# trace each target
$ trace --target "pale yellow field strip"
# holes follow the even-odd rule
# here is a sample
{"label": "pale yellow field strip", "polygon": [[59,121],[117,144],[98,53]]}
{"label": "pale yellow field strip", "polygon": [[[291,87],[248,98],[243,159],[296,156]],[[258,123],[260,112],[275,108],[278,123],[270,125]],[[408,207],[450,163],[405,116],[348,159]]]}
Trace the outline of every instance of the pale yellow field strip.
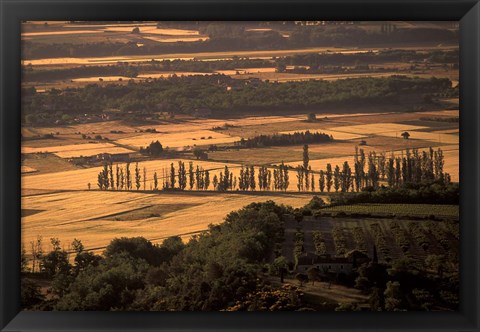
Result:
{"label": "pale yellow field strip", "polygon": [[445,116],[458,117],[459,115],[459,110],[444,110],[440,111],[435,111],[419,112],[418,114],[424,115],[435,116]]}
{"label": "pale yellow field strip", "polygon": [[[431,132],[426,132],[408,131],[410,135],[409,139],[416,139],[429,141],[438,143],[439,144],[459,144],[459,135],[446,134]],[[381,134],[382,136],[395,137],[401,136],[395,132],[386,132]]]}
{"label": "pale yellow field strip", "polygon": [[207,75],[211,75],[214,73],[196,72],[162,72],[158,73],[153,73],[141,74],[136,77],[139,78],[166,78],[174,76],[195,76],[200,75],[204,76]]}
{"label": "pale yellow field strip", "polygon": [[89,77],[77,78],[70,80],[73,82],[97,82],[101,80],[106,81],[111,81],[128,80],[132,79],[132,78],[124,76],[96,76],[94,77]]}
{"label": "pale yellow field strip", "polygon": [[365,135],[348,133],[347,132],[343,132],[331,130],[320,129],[314,130],[316,129],[305,129],[305,130],[283,131],[278,133],[283,134],[292,134],[296,132],[306,132],[307,130],[311,132],[312,133],[322,133],[333,136],[334,139],[339,140],[347,140],[356,139],[364,137],[366,137]]}
{"label": "pale yellow field strip", "polygon": [[37,171],[37,169],[31,167],[25,166],[21,166],[21,173],[32,173]]}
{"label": "pale yellow field strip", "polygon": [[434,131],[431,133],[444,134],[457,134],[459,133],[459,129],[457,128],[458,129],[454,129],[442,130]]}
{"label": "pale yellow field strip", "polygon": [[[199,35],[199,31],[195,30],[177,29],[165,29],[163,28],[157,29],[156,26],[139,26],[140,34],[144,33],[153,34],[165,35],[174,36],[195,36]],[[124,26],[117,26],[115,27],[106,27],[103,31],[124,32],[131,32],[133,28],[138,26],[122,27]]]}
{"label": "pale yellow field strip", "polygon": [[[214,127],[221,127],[227,124],[239,127],[243,126],[258,125],[276,123],[281,123],[301,120],[306,118],[306,115],[297,115],[293,116],[277,116],[255,117],[249,117],[241,119],[224,119],[220,120],[210,119],[195,119],[176,124],[160,124],[154,126],[150,125],[139,127],[137,128],[145,129],[154,127],[158,132],[167,133],[192,132],[202,130],[208,130]],[[218,131],[217,133],[222,133],[222,131]]]}
{"label": "pale yellow field strip", "polygon": [[[290,82],[310,80],[319,80],[332,81],[349,78],[370,77],[389,77],[396,74],[395,72],[385,73],[364,73],[342,74],[308,74],[286,73],[277,73],[273,72],[273,74],[269,73],[260,73],[257,77],[263,80],[268,80],[278,82]],[[237,76],[231,76],[234,78],[246,78],[239,75]],[[260,74],[271,74],[269,75],[262,75]],[[415,76],[413,75],[406,75],[409,76]]]}
{"label": "pale yellow field strip", "polygon": [[65,151],[53,153],[56,155],[61,158],[69,158],[82,157],[80,156],[87,157],[94,156],[103,153],[115,154],[126,153],[130,153],[134,151],[121,147],[114,146],[112,147],[107,148],[91,149],[87,150]]}
{"label": "pale yellow field strip", "polygon": [[23,37],[27,37],[44,36],[65,35],[86,34],[96,34],[99,32],[96,30],[66,30],[64,31],[52,31],[32,32],[25,32],[20,35]]}
{"label": "pale yellow field strip", "polygon": [[379,134],[390,133],[397,134],[400,138],[400,134],[405,131],[410,131],[414,130],[428,128],[424,126],[418,126],[401,124],[393,123],[372,123],[370,124],[359,125],[347,126],[342,126],[330,128],[330,130],[350,133],[371,135],[372,134]]}
{"label": "pale yellow field strip", "polygon": [[183,36],[175,37],[170,37],[150,36],[141,36],[145,39],[156,41],[159,42],[187,42],[204,41],[210,39],[207,37],[194,36],[190,37]]}
{"label": "pale yellow field strip", "polygon": [[[57,237],[65,244],[70,243],[74,238],[81,239],[86,248],[92,248],[105,247],[114,237],[129,236],[143,236],[159,243],[165,237],[183,234],[190,234],[207,229],[208,225],[221,223],[228,213],[241,208],[249,203],[273,200],[278,203],[299,207],[305,205],[311,199],[310,195],[281,194],[277,195],[247,195],[214,193],[202,195],[184,193],[176,194],[161,193],[152,195],[146,194],[89,191],[91,192],[63,193],[28,197],[22,201],[22,208],[44,210],[44,211],[22,218],[22,241],[26,246],[39,235],[43,236],[45,244],[52,237]],[[198,204],[200,205],[179,210],[160,217],[129,221],[119,221],[97,218],[102,213],[107,215],[154,204],[179,204]],[[91,220],[92,215],[96,220]]]}
{"label": "pale yellow field strip", "polygon": [[247,74],[262,73],[275,73],[277,68],[273,67],[260,67],[258,68],[239,68],[231,70],[218,70],[214,72],[226,75],[236,75],[237,73],[243,75]]}
{"label": "pale yellow field strip", "polygon": [[126,23],[116,24],[84,24],[86,25],[78,24],[70,24],[65,27],[72,28],[83,28],[87,27],[94,28],[118,27],[132,27],[130,28],[139,27],[156,27],[156,22],[152,22],[148,23],[143,22],[143,23],[135,23],[130,24]]}
{"label": "pale yellow field strip", "polygon": [[192,60],[193,59],[229,59],[234,56],[247,57],[268,57],[298,54],[325,52],[329,51],[336,53],[358,53],[367,52],[369,51],[351,50],[343,48],[325,47],[315,47],[313,48],[282,50],[250,51],[220,52],[205,52],[193,53],[161,54],[145,56],[140,55],[107,57],[75,58],[70,57],[37,59],[30,59],[22,60],[22,64],[41,65],[68,64],[91,64],[112,63],[120,61],[125,62],[143,62],[150,61],[153,59],[160,61],[166,59]]}
{"label": "pale yellow field strip", "polygon": [[22,146],[22,153],[44,153],[49,152],[49,153],[69,151],[77,151],[95,149],[106,148],[110,148],[115,146],[109,143],[87,143],[83,144],[79,144],[67,145],[55,146],[35,148],[26,146]]}
{"label": "pale yellow field strip", "polygon": [[24,146],[22,148],[22,153],[28,154],[35,153],[53,153],[62,158],[67,158],[83,156],[92,156],[101,153],[127,153],[132,151],[124,148],[118,147],[112,144],[108,143],[84,143],[86,144],[63,145],[59,146],[41,147],[36,148]]}
{"label": "pale yellow field strip", "polygon": [[[191,60],[195,58],[204,60],[215,59],[230,59],[234,56],[254,58],[267,58],[299,54],[317,53],[321,52],[328,53],[340,53],[345,54],[364,53],[371,52],[375,53],[379,51],[378,49],[364,48],[354,48],[356,49],[329,47],[315,47],[311,48],[282,50],[246,51],[212,52],[185,53],[171,54],[161,54],[145,56],[140,55],[136,56],[107,57],[85,58],[72,58],[68,57],[60,58],[30,59],[22,60],[22,64],[40,65],[61,64],[72,64],[113,63],[118,61],[129,62],[145,62],[154,59],[160,61],[164,59],[170,59]],[[446,46],[436,47],[399,47],[396,49],[412,49],[417,51],[431,49],[443,50],[446,49],[458,49],[457,46]],[[168,34],[161,31],[163,29],[157,29],[157,33]],[[153,29],[147,32],[153,34]],[[173,35],[173,31],[170,31],[170,35]],[[182,31],[181,35],[186,35]],[[175,29],[165,29],[168,30],[177,30]]]}
{"label": "pale yellow field strip", "polygon": [[163,147],[178,148],[182,148],[186,146],[231,143],[240,140],[240,137],[234,137],[220,133],[215,131],[207,130],[187,131],[183,130],[182,132],[160,133],[151,133],[118,140],[117,143],[137,147],[145,147],[153,141],[159,140]]}

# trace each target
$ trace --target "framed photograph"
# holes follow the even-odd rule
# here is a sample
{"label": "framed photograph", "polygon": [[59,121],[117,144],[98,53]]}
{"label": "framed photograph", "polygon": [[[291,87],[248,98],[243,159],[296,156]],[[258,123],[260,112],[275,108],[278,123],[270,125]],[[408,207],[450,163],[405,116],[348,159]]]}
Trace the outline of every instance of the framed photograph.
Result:
{"label": "framed photograph", "polygon": [[129,331],[268,331],[325,330],[331,331],[479,331],[479,118],[480,6],[477,1],[337,1],[245,1],[21,1],[0,0],[2,11],[1,42],[1,208],[0,331],[120,330]]}

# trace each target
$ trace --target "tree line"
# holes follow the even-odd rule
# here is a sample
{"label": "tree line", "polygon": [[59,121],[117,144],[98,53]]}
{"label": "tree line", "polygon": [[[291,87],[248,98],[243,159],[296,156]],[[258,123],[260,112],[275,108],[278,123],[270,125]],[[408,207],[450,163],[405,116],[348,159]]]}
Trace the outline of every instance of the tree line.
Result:
{"label": "tree line", "polygon": [[261,135],[246,139],[242,138],[239,142],[240,146],[248,148],[252,148],[274,146],[278,146],[295,145],[311,143],[322,143],[329,142],[333,141],[333,136],[324,133],[316,132],[311,132],[308,130],[304,132],[295,132],[291,134],[281,134],[265,135]]}
{"label": "tree line", "polygon": [[[393,152],[388,158],[385,152],[377,153],[373,151],[366,154],[364,150],[355,147],[353,170],[346,160],[341,166],[337,165],[333,168],[331,164],[327,163],[326,170],[320,170],[319,175],[319,188],[321,192],[331,192],[333,188],[334,192],[363,191],[370,191],[378,189],[381,185],[386,184],[390,187],[399,187],[403,185],[418,183],[439,182],[437,183],[448,184],[452,181],[449,173],[444,172],[444,158],[443,151],[440,147],[436,151],[431,147],[426,151],[419,152],[419,149],[406,149],[404,155],[400,156],[395,156]],[[304,165],[297,167],[297,178],[305,180],[303,185],[299,179],[299,190],[309,190],[309,183],[308,174],[312,171],[304,157]]]}
{"label": "tree line", "polygon": [[393,152],[388,158],[385,152],[377,153],[373,151],[366,154],[364,149],[355,148],[353,169],[346,160],[342,165],[333,165],[328,163],[325,170],[314,171],[309,163],[309,147],[306,143],[303,148],[303,164],[295,167],[285,165],[283,160],[279,166],[273,167],[246,165],[241,165],[238,176],[234,175],[231,169],[226,165],[218,175],[214,174],[212,179],[210,172],[214,169],[205,169],[197,164],[196,168],[191,160],[188,164],[188,171],[184,161],[178,161],[178,167],[171,163],[169,168],[162,168],[161,175],[155,170],[152,178],[148,179],[146,167],[140,168],[137,161],[132,171],[131,163],[127,162],[124,166],[118,164],[106,163],[97,175],[97,185],[100,190],[139,190],[143,187],[143,191],[147,190],[147,182],[149,182],[149,190],[187,190],[209,190],[211,183],[215,191],[230,191],[234,190],[249,191],[261,190],[286,191],[290,184],[289,169],[296,172],[297,185],[298,192],[317,192],[317,175],[318,177],[318,191],[323,192],[349,192],[374,191],[386,185],[392,188],[396,188],[410,184],[435,182],[448,185],[451,181],[451,177],[449,173],[444,172],[444,157],[442,148],[435,150],[431,147],[426,151],[421,152],[417,149],[406,149],[404,154],[395,156]]}
{"label": "tree line", "polygon": [[[401,103],[405,96],[411,97],[426,94],[437,96],[456,94],[449,79],[443,78],[433,78],[427,79],[398,76],[375,78],[364,77],[331,81],[310,81],[277,83],[271,82],[260,82],[252,84],[244,80],[237,80],[225,75],[199,75],[186,77],[173,77],[166,79],[155,79],[149,82],[101,85],[93,84],[77,88],[71,88],[61,91],[53,89],[43,93],[37,93],[33,90],[22,90],[22,100],[23,118],[33,124],[45,124],[61,119],[64,114],[73,116],[87,113],[98,114],[107,109],[119,109],[125,112],[125,117],[153,115],[152,113],[165,112],[194,114],[196,109],[203,108],[211,110],[213,114],[227,112],[262,111],[271,109],[288,110],[294,109],[303,110],[318,106],[339,106],[354,103],[358,106],[369,102],[369,105],[397,102]],[[228,90],[227,86],[235,86],[239,89]]]}

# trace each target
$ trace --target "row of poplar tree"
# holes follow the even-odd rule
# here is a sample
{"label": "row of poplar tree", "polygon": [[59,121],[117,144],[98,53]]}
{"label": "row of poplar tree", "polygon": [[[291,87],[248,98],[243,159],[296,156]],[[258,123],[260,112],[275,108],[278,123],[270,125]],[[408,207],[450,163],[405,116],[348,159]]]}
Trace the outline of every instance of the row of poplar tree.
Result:
{"label": "row of poplar tree", "polygon": [[[360,191],[369,188],[376,190],[382,181],[390,187],[398,187],[404,184],[437,181],[443,183],[451,183],[451,175],[444,171],[444,158],[443,151],[439,148],[435,151],[431,147],[426,151],[421,152],[417,149],[406,149],[404,154],[396,157],[393,152],[389,158],[385,152],[378,154],[373,151],[366,155],[364,150],[355,147],[353,170],[346,160],[341,167],[337,164],[334,169],[331,164],[326,164],[326,170],[318,171],[319,181],[319,188],[321,192],[334,190],[336,192]],[[303,164],[296,167],[297,175],[297,187],[299,191],[315,191],[315,173],[309,165],[308,146],[304,145]]]}
{"label": "row of poplar tree", "polygon": [[[256,190],[258,184],[259,190],[279,190],[286,191],[289,185],[288,167],[282,162],[278,169],[270,170],[263,166],[257,168],[259,176],[255,177],[256,171],[255,166],[241,166],[239,177],[233,175],[233,174],[227,165],[217,176],[216,173],[211,181],[210,174],[210,170],[206,169],[197,165],[195,169],[192,161],[188,163],[188,171],[184,161],[178,161],[178,167],[172,162],[169,168],[162,168],[161,177],[156,170],[153,174],[153,181],[150,181],[150,190],[158,190],[161,180],[161,189],[176,189],[185,190],[188,186],[190,190],[208,190],[211,183],[215,190],[224,191],[239,189],[240,190]],[[111,163],[105,164],[97,177],[97,184],[100,190],[134,190],[132,189],[140,190],[143,185],[143,190],[147,190],[147,171],[146,167],[140,168],[137,161],[133,170],[131,168],[131,163],[127,162],[124,166],[117,164],[115,166]]]}
{"label": "row of poplar tree", "polygon": [[[346,160],[342,166],[327,164],[325,170],[314,171],[309,164],[309,156],[308,145],[304,145],[303,154],[303,164],[294,168],[287,166],[283,163],[272,169],[265,166],[240,166],[239,176],[235,176],[226,164],[219,175],[215,174],[211,180],[210,171],[219,169],[205,169],[199,166],[194,167],[193,162],[188,162],[188,170],[184,161],[178,161],[177,168],[173,162],[169,168],[163,168],[160,175],[155,171],[149,185],[149,190],[168,189],[208,190],[211,183],[214,190],[223,191],[236,190],[249,191],[261,190],[286,191],[290,184],[289,170],[295,170],[296,174],[298,191],[316,191],[316,182],[315,175],[319,177],[318,184],[320,192],[337,192],[360,191],[368,188],[377,189],[381,182],[391,187],[397,187],[403,184],[436,181],[447,183],[451,181],[450,175],[444,172],[444,157],[443,152],[440,148],[435,151],[431,148],[420,153],[417,149],[407,150],[400,157],[393,154],[389,157],[384,153],[369,152],[367,155],[363,149],[355,148],[353,170]],[[123,166],[118,164],[105,164],[98,175],[97,183],[100,190],[133,190],[133,188],[147,190],[147,167],[139,168],[138,161],[132,171],[130,162]]]}

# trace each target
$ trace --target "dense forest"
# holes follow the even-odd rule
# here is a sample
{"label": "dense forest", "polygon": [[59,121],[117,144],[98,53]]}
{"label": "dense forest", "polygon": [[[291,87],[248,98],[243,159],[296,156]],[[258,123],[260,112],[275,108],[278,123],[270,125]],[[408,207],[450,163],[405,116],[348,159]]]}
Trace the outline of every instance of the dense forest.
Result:
{"label": "dense forest", "polygon": [[29,59],[59,57],[79,57],[128,55],[178,53],[217,51],[262,50],[322,46],[373,46],[381,44],[390,44],[394,39],[397,44],[426,42],[433,43],[453,43],[458,41],[458,31],[444,29],[416,28],[412,29],[398,28],[394,25],[381,26],[380,30],[369,30],[356,26],[304,26],[295,28],[287,39],[281,33],[275,30],[251,33],[242,26],[217,22],[210,22],[198,28],[201,32],[209,36],[208,40],[195,42],[147,43],[143,47],[138,47],[136,42],[123,43],[117,42],[112,43],[108,42],[79,44],[71,43],[61,43],[47,44],[28,41],[22,41],[22,59]]}
{"label": "dense forest", "polygon": [[[278,83],[244,80],[236,80],[224,75],[212,75],[208,76],[176,77],[166,79],[157,79],[147,83],[111,84],[107,86],[92,84],[82,88],[68,88],[62,91],[54,89],[44,93],[36,93],[34,89],[23,89],[23,119],[29,124],[47,124],[57,120],[68,120],[69,116],[88,113],[101,113],[107,109],[120,109],[126,117],[144,116],[158,112],[164,112],[194,114],[197,109],[210,109],[213,115],[227,113],[276,110],[304,111],[315,107],[353,105],[359,106],[401,102],[407,96],[411,99],[417,98],[421,102],[423,97],[428,96],[445,97],[458,95],[458,88],[454,89],[449,79],[425,79],[396,76],[385,78],[361,78],[332,81],[314,81]],[[429,102],[431,98],[423,98]]]}

